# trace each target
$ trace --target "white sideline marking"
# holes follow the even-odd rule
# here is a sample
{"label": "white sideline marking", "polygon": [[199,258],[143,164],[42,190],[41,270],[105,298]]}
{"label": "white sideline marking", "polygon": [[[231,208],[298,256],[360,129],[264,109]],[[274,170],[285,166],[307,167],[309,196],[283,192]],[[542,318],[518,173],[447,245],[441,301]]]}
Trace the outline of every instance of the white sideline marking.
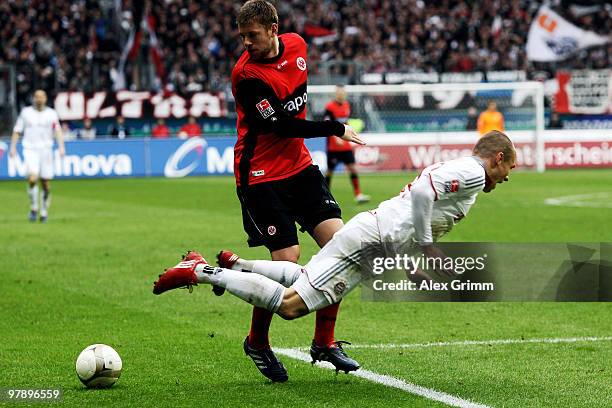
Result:
{"label": "white sideline marking", "polygon": [[[345,345],[344,348],[379,349],[404,348],[423,348],[436,347],[459,346],[486,345],[526,344],[535,343],[551,343],[549,344],[562,343],[591,342],[606,341],[612,341],[612,336],[604,336],[602,337],[582,337],[560,338],[543,338],[521,339],[503,339],[481,340],[469,340],[449,342],[412,343],[402,344],[357,344]],[[298,350],[308,350],[308,348],[295,348]]]}
{"label": "white sideline marking", "polygon": [[400,348],[425,348],[434,347],[457,346],[486,345],[524,344],[535,343],[566,343],[587,342],[608,341],[612,341],[612,336],[605,336],[603,337],[582,337],[560,338],[544,338],[522,339],[505,339],[483,340],[470,340],[450,342],[412,343],[414,344],[366,344],[360,345],[358,344],[346,346],[350,348],[377,349]]}
{"label": "white sideline marking", "polygon": [[[391,376],[379,374],[368,370],[360,369],[349,374],[377,383],[402,390],[412,394],[418,395],[426,398],[444,403],[451,406],[463,408],[489,408],[488,406],[476,403],[442,392],[409,383]],[[310,355],[296,349],[280,349],[274,348],[276,352],[285,356],[306,362],[311,362]],[[335,369],[331,363],[325,362],[316,364],[320,367],[331,369]]]}
{"label": "white sideline marking", "polygon": [[573,195],[550,198],[545,199],[545,204],[556,206],[577,207],[600,208],[612,208],[612,193],[608,192],[601,192],[595,193]]}

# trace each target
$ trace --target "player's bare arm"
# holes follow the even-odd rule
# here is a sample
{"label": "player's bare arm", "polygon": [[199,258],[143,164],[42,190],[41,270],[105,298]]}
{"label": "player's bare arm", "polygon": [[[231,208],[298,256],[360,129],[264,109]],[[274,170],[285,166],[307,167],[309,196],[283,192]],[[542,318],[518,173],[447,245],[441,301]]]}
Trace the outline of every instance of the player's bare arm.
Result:
{"label": "player's bare arm", "polygon": [[[436,193],[430,183],[415,183],[411,190],[411,199],[413,211],[413,219],[415,230],[415,238],[419,245],[424,257],[437,259],[445,259],[446,255],[438,248],[433,243],[433,238],[431,225],[432,219],[433,205],[436,198]],[[445,269],[438,272],[451,277],[456,275],[455,272],[449,269]],[[443,261],[441,264],[444,265]]]}
{"label": "player's bare arm", "polygon": [[11,141],[10,148],[9,157],[13,158],[15,157],[17,152],[16,149],[16,145],[18,141],[20,136],[19,132],[13,132],[11,137]]}
{"label": "player's bare arm", "polygon": [[56,140],[58,144],[58,150],[60,157],[64,157],[65,153],[65,146],[63,136],[61,129],[62,128],[58,126],[56,130],[55,129],[55,134]]}

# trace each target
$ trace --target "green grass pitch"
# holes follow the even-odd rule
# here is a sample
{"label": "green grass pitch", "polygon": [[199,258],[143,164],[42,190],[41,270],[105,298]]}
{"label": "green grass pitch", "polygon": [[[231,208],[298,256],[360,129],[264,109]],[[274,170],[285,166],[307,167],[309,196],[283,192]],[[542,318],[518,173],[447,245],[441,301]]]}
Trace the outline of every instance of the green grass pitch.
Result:
{"label": "green grass pitch", "polygon": [[[284,384],[269,384],[242,351],[242,342],[249,329],[251,307],[228,294],[218,299],[207,286],[198,286],[191,295],[179,290],[158,297],[151,295],[152,282],[165,267],[174,265],[184,249],[198,249],[211,260],[220,248],[233,249],[245,257],[268,259],[265,249],[247,249],[232,178],[54,180],[53,204],[48,225],[27,223],[26,182],[0,182],[0,388],[62,388],[62,406],[275,406],[436,407],[444,404],[369,381],[323,369],[283,356],[291,380]],[[502,344],[397,349],[389,348],[347,348],[365,369],[493,407],[612,407],[612,341],[564,343]],[[604,303],[362,303],[359,293],[351,293],[342,303],[335,337],[359,344],[423,343],[447,341],[612,336],[612,305]],[[612,241],[612,170],[580,171],[519,172],[492,194],[481,194],[470,214],[446,238],[451,241],[544,242]],[[94,342],[112,345],[123,358],[124,370],[119,382],[110,390],[86,390],[74,373],[74,362],[81,349]],[[310,344],[314,323],[313,315],[289,323],[275,316],[271,333],[273,347],[304,347]],[[362,187],[377,203],[396,194],[414,175],[363,175]],[[347,219],[366,207],[352,203],[348,177],[339,174],[333,181],[334,191]],[[549,197],[597,193],[591,206],[574,207],[548,206],[543,201]],[[302,262],[317,251],[310,237],[303,235]]]}

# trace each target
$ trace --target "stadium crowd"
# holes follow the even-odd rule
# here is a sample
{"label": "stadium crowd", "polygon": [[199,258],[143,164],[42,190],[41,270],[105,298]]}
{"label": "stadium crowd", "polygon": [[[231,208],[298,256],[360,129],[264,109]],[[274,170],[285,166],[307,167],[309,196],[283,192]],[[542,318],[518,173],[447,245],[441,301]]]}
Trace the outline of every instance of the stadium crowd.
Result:
{"label": "stadium crowd", "polygon": [[[315,72],[320,62],[339,60],[360,63],[366,72],[383,72],[391,70],[407,72],[470,72],[482,70],[532,70],[536,68],[526,59],[525,44],[531,21],[541,3],[522,0],[443,1],[427,3],[422,0],[405,0],[319,1],[291,0],[278,3],[281,32],[296,31],[310,42],[310,70]],[[36,86],[51,90],[81,90],[112,89],[116,84],[121,53],[134,19],[131,0],[115,1],[66,0],[50,2],[39,0],[9,0],[0,3],[0,64],[16,64],[19,104]],[[227,89],[231,68],[242,51],[234,21],[240,3],[224,0],[197,1],[183,0],[156,0],[147,3],[146,12],[150,16],[163,58],[166,82],[172,90],[183,92]],[[612,32],[612,6],[600,6],[598,10],[579,17],[573,16],[569,5],[557,0],[557,9],[564,10],[564,16],[583,28],[605,34]],[[612,45],[594,48],[553,68],[606,68],[612,65]],[[129,75],[136,65],[127,63],[127,87],[138,89],[151,85],[138,82],[139,75]],[[139,62],[148,62],[149,37],[144,35]],[[122,10],[116,10],[116,4],[122,4]]]}

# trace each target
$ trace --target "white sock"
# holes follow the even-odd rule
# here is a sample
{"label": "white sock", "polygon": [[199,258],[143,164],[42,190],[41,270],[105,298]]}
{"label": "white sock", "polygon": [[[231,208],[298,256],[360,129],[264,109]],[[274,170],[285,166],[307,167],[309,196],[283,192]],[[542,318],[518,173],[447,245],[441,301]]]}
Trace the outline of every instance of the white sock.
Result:
{"label": "white sock", "polygon": [[298,279],[302,272],[302,266],[292,262],[286,261],[255,260],[257,261],[253,261],[252,272],[261,275],[265,276],[281,284],[286,287],[289,287]]}
{"label": "white sock", "polygon": [[42,198],[41,215],[42,216],[47,216],[48,212],[48,208],[50,207],[51,200],[51,196],[50,191],[47,191],[43,190]]}
{"label": "white sock", "polygon": [[233,270],[240,271],[246,271],[251,272],[253,268],[254,261],[247,260],[245,259],[240,258],[233,264],[231,269]]}
{"label": "white sock", "polygon": [[38,184],[36,184],[33,186],[28,185],[28,194],[30,202],[30,207],[31,211],[36,211],[37,213],[39,206],[39,191]]}
{"label": "white sock", "polygon": [[201,264],[196,267],[196,275],[199,283],[204,283],[216,285],[225,288],[228,292],[253,305],[274,312],[278,311],[283,299],[285,287],[274,281],[264,276],[246,272],[241,272],[223,268],[213,267]]}

